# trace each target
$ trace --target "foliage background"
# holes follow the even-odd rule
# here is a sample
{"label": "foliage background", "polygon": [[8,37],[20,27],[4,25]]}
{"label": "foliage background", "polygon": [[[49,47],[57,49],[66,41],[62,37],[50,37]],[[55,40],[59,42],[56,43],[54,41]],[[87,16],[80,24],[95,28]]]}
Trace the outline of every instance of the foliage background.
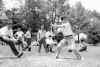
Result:
{"label": "foliage background", "polygon": [[[49,25],[56,23],[58,24],[61,23],[59,18],[63,17],[67,19],[65,20],[68,20],[72,25],[73,30],[75,33],[84,32],[88,34],[91,40],[92,39],[93,41],[93,38],[95,43],[95,40],[99,41],[100,39],[99,35],[100,29],[100,13],[99,13],[95,11],[91,11],[84,8],[80,2],[77,2],[75,6],[73,7],[70,6],[68,2],[70,1],[68,0],[26,0],[26,3],[24,7],[21,7],[21,9],[14,8],[11,10],[6,10],[5,12],[8,18],[12,20],[13,24],[17,24],[22,26],[23,27],[27,29],[29,27],[31,27],[33,32],[37,32],[38,30],[39,28],[40,30],[41,25],[44,25],[45,27],[45,29],[49,29],[52,27]],[[0,8],[2,8],[3,4],[2,5],[2,0],[0,0],[1,1],[0,4],[1,2]],[[1,24],[2,26],[2,23]],[[95,37],[92,37],[93,36]]]}

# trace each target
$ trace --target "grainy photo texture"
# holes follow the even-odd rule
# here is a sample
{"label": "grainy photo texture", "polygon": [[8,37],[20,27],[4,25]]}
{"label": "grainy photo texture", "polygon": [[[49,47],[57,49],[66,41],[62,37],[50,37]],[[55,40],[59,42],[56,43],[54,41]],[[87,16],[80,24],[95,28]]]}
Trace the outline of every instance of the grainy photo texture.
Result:
{"label": "grainy photo texture", "polygon": [[100,1],[98,0],[0,0],[0,67],[100,67],[100,19]]}

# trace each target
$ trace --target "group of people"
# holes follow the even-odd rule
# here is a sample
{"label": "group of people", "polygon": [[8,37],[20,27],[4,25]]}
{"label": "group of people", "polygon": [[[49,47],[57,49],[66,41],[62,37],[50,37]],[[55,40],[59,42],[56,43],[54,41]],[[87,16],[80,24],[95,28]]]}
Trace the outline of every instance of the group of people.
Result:
{"label": "group of people", "polygon": [[[30,43],[29,44],[31,37],[31,32],[30,27],[25,33],[20,29],[22,28],[19,28],[15,31],[13,30],[12,25],[10,22],[9,24],[5,26],[0,29],[0,40],[8,44],[10,47],[15,56],[20,57],[23,55],[23,49],[24,50],[25,50],[29,47]],[[16,45],[21,46],[22,50],[22,51],[19,51],[16,47]],[[26,40],[25,41],[25,39],[26,39]]]}
{"label": "group of people", "polygon": [[40,54],[41,50],[42,44],[44,48],[46,53],[51,52],[53,52],[52,48],[54,44],[56,44],[55,40],[54,42],[52,38],[54,35],[54,33],[52,31],[48,30],[44,30],[44,26],[41,26],[41,29],[38,31],[37,36],[37,40],[39,43],[39,50],[38,51]]}
{"label": "group of people", "polygon": [[[55,30],[55,33],[49,30],[50,31],[46,30],[48,31],[44,30],[43,25],[41,28],[38,32],[37,37],[37,39],[40,45],[39,48],[38,52],[42,51],[41,50],[41,46],[43,45],[45,49],[45,51],[46,53],[51,52],[55,52],[56,50],[56,57],[57,59],[60,58],[60,53],[63,47],[67,47],[67,48],[70,52],[70,49],[72,53],[73,51],[73,54],[77,57],[75,58],[79,60],[82,59],[82,56],[80,55],[78,50],[77,49],[76,41],[78,38],[75,34],[72,29],[72,27],[70,23],[71,22],[69,22],[66,20],[61,22],[63,23],[59,25],[55,24],[50,25],[53,27],[57,27],[58,28],[56,32]],[[79,36],[81,35],[84,36],[79,39],[85,40],[81,38],[85,38],[86,40],[87,36],[83,33],[82,32]],[[56,46],[55,50],[52,50],[52,49],[55,44]],[[85,47],[86,50],[86,45],[83,44]],[[83,41],[80,42],[85,43]]]}
{"label": "group of people", "polygon": [[[81,54],[80,56],[79,52],[76,47],[75,38],[75,34],[72,29],[72,27],[69,21],[65,20],[62,20],[62,24],[59,25],[55,24],[51,24],[51,26],[57,28],[57,30],[53,32],[54,31],[49,30],[45,30],[43,25],[42,27],[41,25],[41,29],[38,31],[37,36],[37,41],[39,45],[38,50],[39,54],[41,51],[42,44],[44,46],[45,50],[46,53],[50,52],[55,53],[56,51],[56,57],[57,59],[60,58],[60,53],[63,47],[65,47],[65,46],[69,48],[67,49],[72,51],[70,52],[73,52],[76,57],[76,59],[82,59]],[[17,57],[21,57],[23,54],[24,49],[25,51],[27,48],[30,52],[31,48],[31,40],[32,42],[31,38],[32,40],[31,32],[31,28],[27,29],[27,31],[25,32],[19,28],[15,31],[13,30],[12,26],[13,25],[9,23],[9,24],[5,26],[0,29],[0,40],[8,44],[9,44],[9,45],[11,49],[15,56],[16,55]],[[21,46],[22,50],[22,51],[20,51],[16,48],[16,44],[20,46]],[[79,34],[83,36],[85,34]],[[54,45],[55,47],[53,50]],[[77,40],[77,35],[76,38]],[[85,38],[87,37],[86,35]]]}

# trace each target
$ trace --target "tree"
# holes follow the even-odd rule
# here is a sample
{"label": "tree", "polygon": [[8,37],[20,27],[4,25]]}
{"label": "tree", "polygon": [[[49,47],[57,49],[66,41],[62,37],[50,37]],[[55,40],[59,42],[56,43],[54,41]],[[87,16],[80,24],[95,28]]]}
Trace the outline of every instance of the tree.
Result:
{"label": "tree", "polygon": [[0,8],[4,7],[3,6],[3,4],[2,0],[0,0]]}

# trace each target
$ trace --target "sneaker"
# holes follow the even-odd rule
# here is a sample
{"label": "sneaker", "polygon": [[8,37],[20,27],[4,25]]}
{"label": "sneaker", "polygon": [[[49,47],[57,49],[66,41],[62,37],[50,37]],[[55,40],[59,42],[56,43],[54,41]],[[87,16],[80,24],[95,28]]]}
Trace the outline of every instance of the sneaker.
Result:
{"label": "sneaker", "polygon": [[20,58],[23,54],[23,51],[22,53],[21,53],[16,57]]}

